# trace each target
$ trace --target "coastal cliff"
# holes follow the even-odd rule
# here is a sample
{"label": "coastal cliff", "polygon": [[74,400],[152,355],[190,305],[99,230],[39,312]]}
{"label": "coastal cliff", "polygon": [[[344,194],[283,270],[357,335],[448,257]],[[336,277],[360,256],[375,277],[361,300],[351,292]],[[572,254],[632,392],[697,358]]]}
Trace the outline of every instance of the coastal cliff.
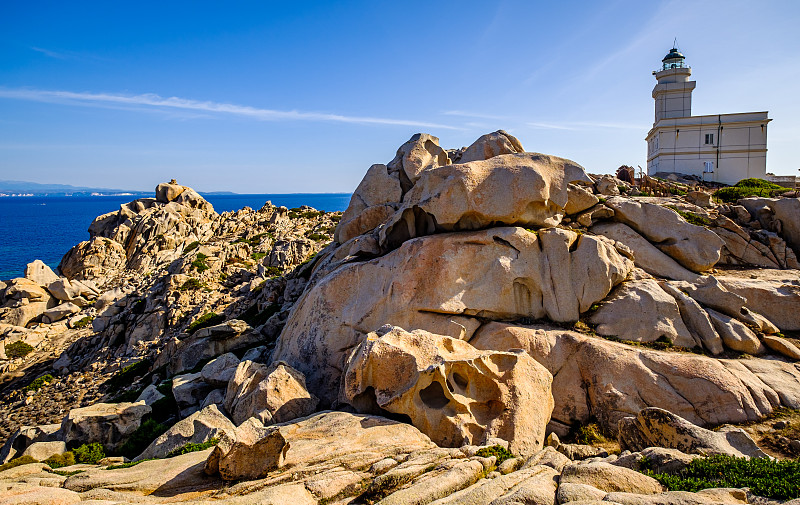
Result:
{"label": "coastal cliff", "polygon": [[[574,161],[524,150],[519,140],[502,130],[482,136],[468,147],[446,150],[432,135],[418,134],[402,145],[389,163],[371,165],[343,214],[272,206],[218,214],[198,193],[173,181],[157,186],[154,198],[137,199],[90,223],[90,239],[68,250],[55,272],[38,260],[29,264],[24,277],[0,283],[1,463],[30,458],[0,473],[0,483],[9,495],[49,504],[95,499],[110,503],[211,502],[272,503],[560,503],[599,500],[621,503],[742,503],[753,497],[738,489],[710,489],[688,496],[641,472],[675,470],[708,453],[748,458],[800,457],[800,441],[736,427],[800,410],[800,233],[800,198],[745,198],[734,204],[718,204],[702,189],[666,184],[672,195],[655,197],[629,181],[591,174]],[[109,459],[83,457],[92,449]]]}

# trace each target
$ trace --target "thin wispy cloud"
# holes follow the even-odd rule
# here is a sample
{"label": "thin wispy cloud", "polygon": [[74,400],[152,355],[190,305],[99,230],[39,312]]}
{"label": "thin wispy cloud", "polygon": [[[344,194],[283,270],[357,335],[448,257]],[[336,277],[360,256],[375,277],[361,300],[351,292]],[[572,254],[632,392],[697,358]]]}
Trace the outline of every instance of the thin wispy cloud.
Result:
{"label": "thin wispy cloud", "polygon": [[35,101],[76,105],[110,107],[126,106],[132,108],[168,110],[181,110],[242,117],[265,121],[307,121],[399,126],[408,126],[457,130],[462,128],[452,126],[422,121],[363,116],[354,116],[338,114],[292,110],[284,111],[221,102],[201,101],[177,97],[162,97],[156,94],[142,94],[136,95],[78,92],[54,90],[0,89],[0,98]]}
{"label": "thin wispy cloud", "polygon": [[33,45],[30,49],[37,52],[41,53],[49,57],[57,59],[67,59],[71,57],[66,54],[38,47],[33,47]]}
{"label": "thin wispy cloud", "polygon": [[630,123],[596,122],[588,121],[576,121],[574,122],[527,122],[526,125],[533,128],[542,129],[569,130],[586,130],[609,129],[618,129],[647,130],[649,125]]}

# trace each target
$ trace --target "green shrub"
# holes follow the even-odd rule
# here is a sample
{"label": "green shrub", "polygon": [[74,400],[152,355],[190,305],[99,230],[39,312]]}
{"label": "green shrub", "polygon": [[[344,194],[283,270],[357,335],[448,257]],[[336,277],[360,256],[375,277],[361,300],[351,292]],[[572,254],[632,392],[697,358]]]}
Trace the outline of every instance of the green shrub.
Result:
{"label": "green shrub", "polygon": [[207,262],[208,256],[202,253],[198,253],[196,259],[191,262],[191,266],[195,269],[200,273],[201,273],[209,269],[210,267]]}
{"label": "green shrub", "polygon": [[198,330],[204,328],[212,326],[223,323],[225,320],[225,315],[220,315],[214,312],[208,312],[201,316],[187,327],[187,333],[192,334]]}
{"label": "green shrub", "polygon": [[607,439],[603,436],[599,427],[596,423],[592,423],[578,427],[576,435],[576,443],[589,445],[607,442]]}
{"label": "green shrub", "polygon": [[280,268],[272,266],[268,266],[265,270],[266,273],[271,276],[278,276],[282,275],[282,272]]}
{"label": "green shrub", "polygon": [[507,449],[500,445],[493,445],[495,446],[484,447],[478,450],[476,454],[478,456],[485,457],[496,456],[496,465],[500,465],[504,461],[508,459],[513,458],[513,454]]}
{"label": "green shrub", "polygon": [[9,344],[6,344],[5,347],[6,356],[10,359],[18,358],[22,358],[28,355],[34,348],[30,345],[20,340]]}
{"label": "green shrub", "polygon": [[128,468],[135,466],[146,461],[152,461],[158,458],[146,458],[141,460],[135,461],[130,461],[126,463],[122,463],[108,466],[104,470],[112,470]]}
{"label": "green shrub", "polygon": [[95,317],[89,316],[85,316],[73,324],[73,328],[76,329],[81,329],[86,327],[92,323],[94,318]]}
{"label": "green shrub", "polygon": [[130,390],[123,393],[115,397],[108,402],[111,403],[134,402],[141,394],[144,388],[137,388],[139,389]]}
{"label": "green shrub", "polygon": [[214,438],[202,443],[188,443],[182,447],[175,450],[169,453],[166,457],[173,457],[188,453],[202,451],[214,446],[220,441],[216,438]]}
{"label": "green shrub", "polygon": [[280,311],[280,305],[276,303],[272,303],[262,311],[258,312],[258,305],[256,304],[250,307],[237,318],[245,322],[252,327],[257,327],[265,323],[271,316]]}
{"label": "green shrub", "polygon": [[62,454],[50,456],[50,457],[42,462],[46,464],[52,469],[68,466],[73,466],[76,462],[75,457],[73,453],[68,451]]}
{"label": "green shrub", "polygon": [[75,459],[78,463],[95,465],[106,456],[103,446],[99,443],[92,443],[90,444],[84,444],[72,450]]}
{"label": "green shrub", "polygon": [[189,244],[189,246],[188,244],[184,250],[184,254],[185,254],[192,251],[198,247],[199,247],[200,243],[199,241],[194,241]]}
{"label": "green shrub", "polygon": [[328,236],[323,234],[315,233],[308,233],[307,232],[306,237],[312,240],[317,241],[327,240]]}
{"label": "green shrub", "polygon": [[53,375],[47,374],[37,378],[24,388],[24,391],[37,391],[54,380]]}
{"label": "green shrub", "polygon": [[754,494],[775,499],[792,499],[800,497],[800,461],[796,460],[773,461],[768,458],[755,458],[749,459],[720,455],[696,459],[681,471],[673,473],[656,474],[649,470],[643,472],[659,481],[672,492],[680,490],[695,492],[702,489],[719,487],[738,488],[749,487]]}
{"label": "green shrub", "polygon": [[107,381],[108,390],[115,391],[120,390],[131,385],[136,377],[144,376],[149,370],[151,363],[149,360],[143,360],[129,364],[124,367]]}
{"label": "green shrub", "polygon": [[264,258],[267,254],[268,253],[262,252],[254,252],[251,254],[251,258],[256,261],[259,261]]}
{"label": "green shrub", "polygon": [[188,278],[178,289],[181,291],[197,290],[205,287],[204,283],[195,278]]}
{"label": "green shrub", "polygon": [[34,458],[28,455],[13,459],[6,463],[0,466],[0,472],[19,466],[23,465],[38,462]]}
{"label": "green shrub", "polygon": [[681,216],[684,220],[691,224],[699,226],[707,226],[711,224],[711,220],[703,216],[697,215],[693,213],[684,211],[672,206],[667,206]]}
{"label": "green shrub", "polygon": [[67,477],[78,474],[84,472],[84,470],[64,471],[51,469],[49,470],[45,469],[45,471],[47,471],[50,473],[65,477]]}
{"label": "green shrub", "polygon": [[734,186],[722,188],[716,191],[713,196],[725,203],[734,203],[740,199],[753,196],[768,197],[791,190],[791,189],[760,179],[751,178],[739,181]]}
{"label": "green shrub", "polygon": [[134,458],[143,452],[152,441],[167,431],[168,427],[161,424],[151,418],[147,418],[128,438],[118,451],[119,454],[130,459]]}

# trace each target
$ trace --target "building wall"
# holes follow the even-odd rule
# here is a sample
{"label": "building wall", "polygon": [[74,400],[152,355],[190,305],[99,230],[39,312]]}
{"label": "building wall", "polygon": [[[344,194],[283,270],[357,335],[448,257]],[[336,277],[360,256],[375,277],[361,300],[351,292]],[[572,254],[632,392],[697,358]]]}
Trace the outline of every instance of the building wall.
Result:
{"label": "building wall", "polygon": [[[648,151],[648,173],[653,174],[657,172],[676,172],[703,176],[704,162],[712,162],[714,174],[706,174],[705,179],[732,185],[742,179],[753,177],[764,178],[766,173],[766,143],[768,118],[766,112],[753,113],[731,114],[663,119],[655,124],[647,137]],[[713,143],[705,144],[706,135],[713,135]]]}

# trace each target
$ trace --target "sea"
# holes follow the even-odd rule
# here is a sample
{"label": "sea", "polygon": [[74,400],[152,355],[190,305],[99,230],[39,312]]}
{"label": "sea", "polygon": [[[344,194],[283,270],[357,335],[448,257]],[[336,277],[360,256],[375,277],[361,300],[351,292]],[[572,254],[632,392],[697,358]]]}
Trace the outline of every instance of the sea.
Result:
{"label": "sea", "polygon": [[[25,266],[37,258],[55,269],[63,256],[71,247],[89,238],[88,227],[97,216],[119,209],[120,205],[137,198],[137,196],[124,195],[116,196],[0,197],[0,278],[5,280],[24,275]],[[345,210],[352,195],[345,193],[299,194],[245,194],[203,195],[214,207],[217,212],[238,210],[247,206],[258,210],[269,200],[275,205],[293,208],[305,205],[329,212]]]}

